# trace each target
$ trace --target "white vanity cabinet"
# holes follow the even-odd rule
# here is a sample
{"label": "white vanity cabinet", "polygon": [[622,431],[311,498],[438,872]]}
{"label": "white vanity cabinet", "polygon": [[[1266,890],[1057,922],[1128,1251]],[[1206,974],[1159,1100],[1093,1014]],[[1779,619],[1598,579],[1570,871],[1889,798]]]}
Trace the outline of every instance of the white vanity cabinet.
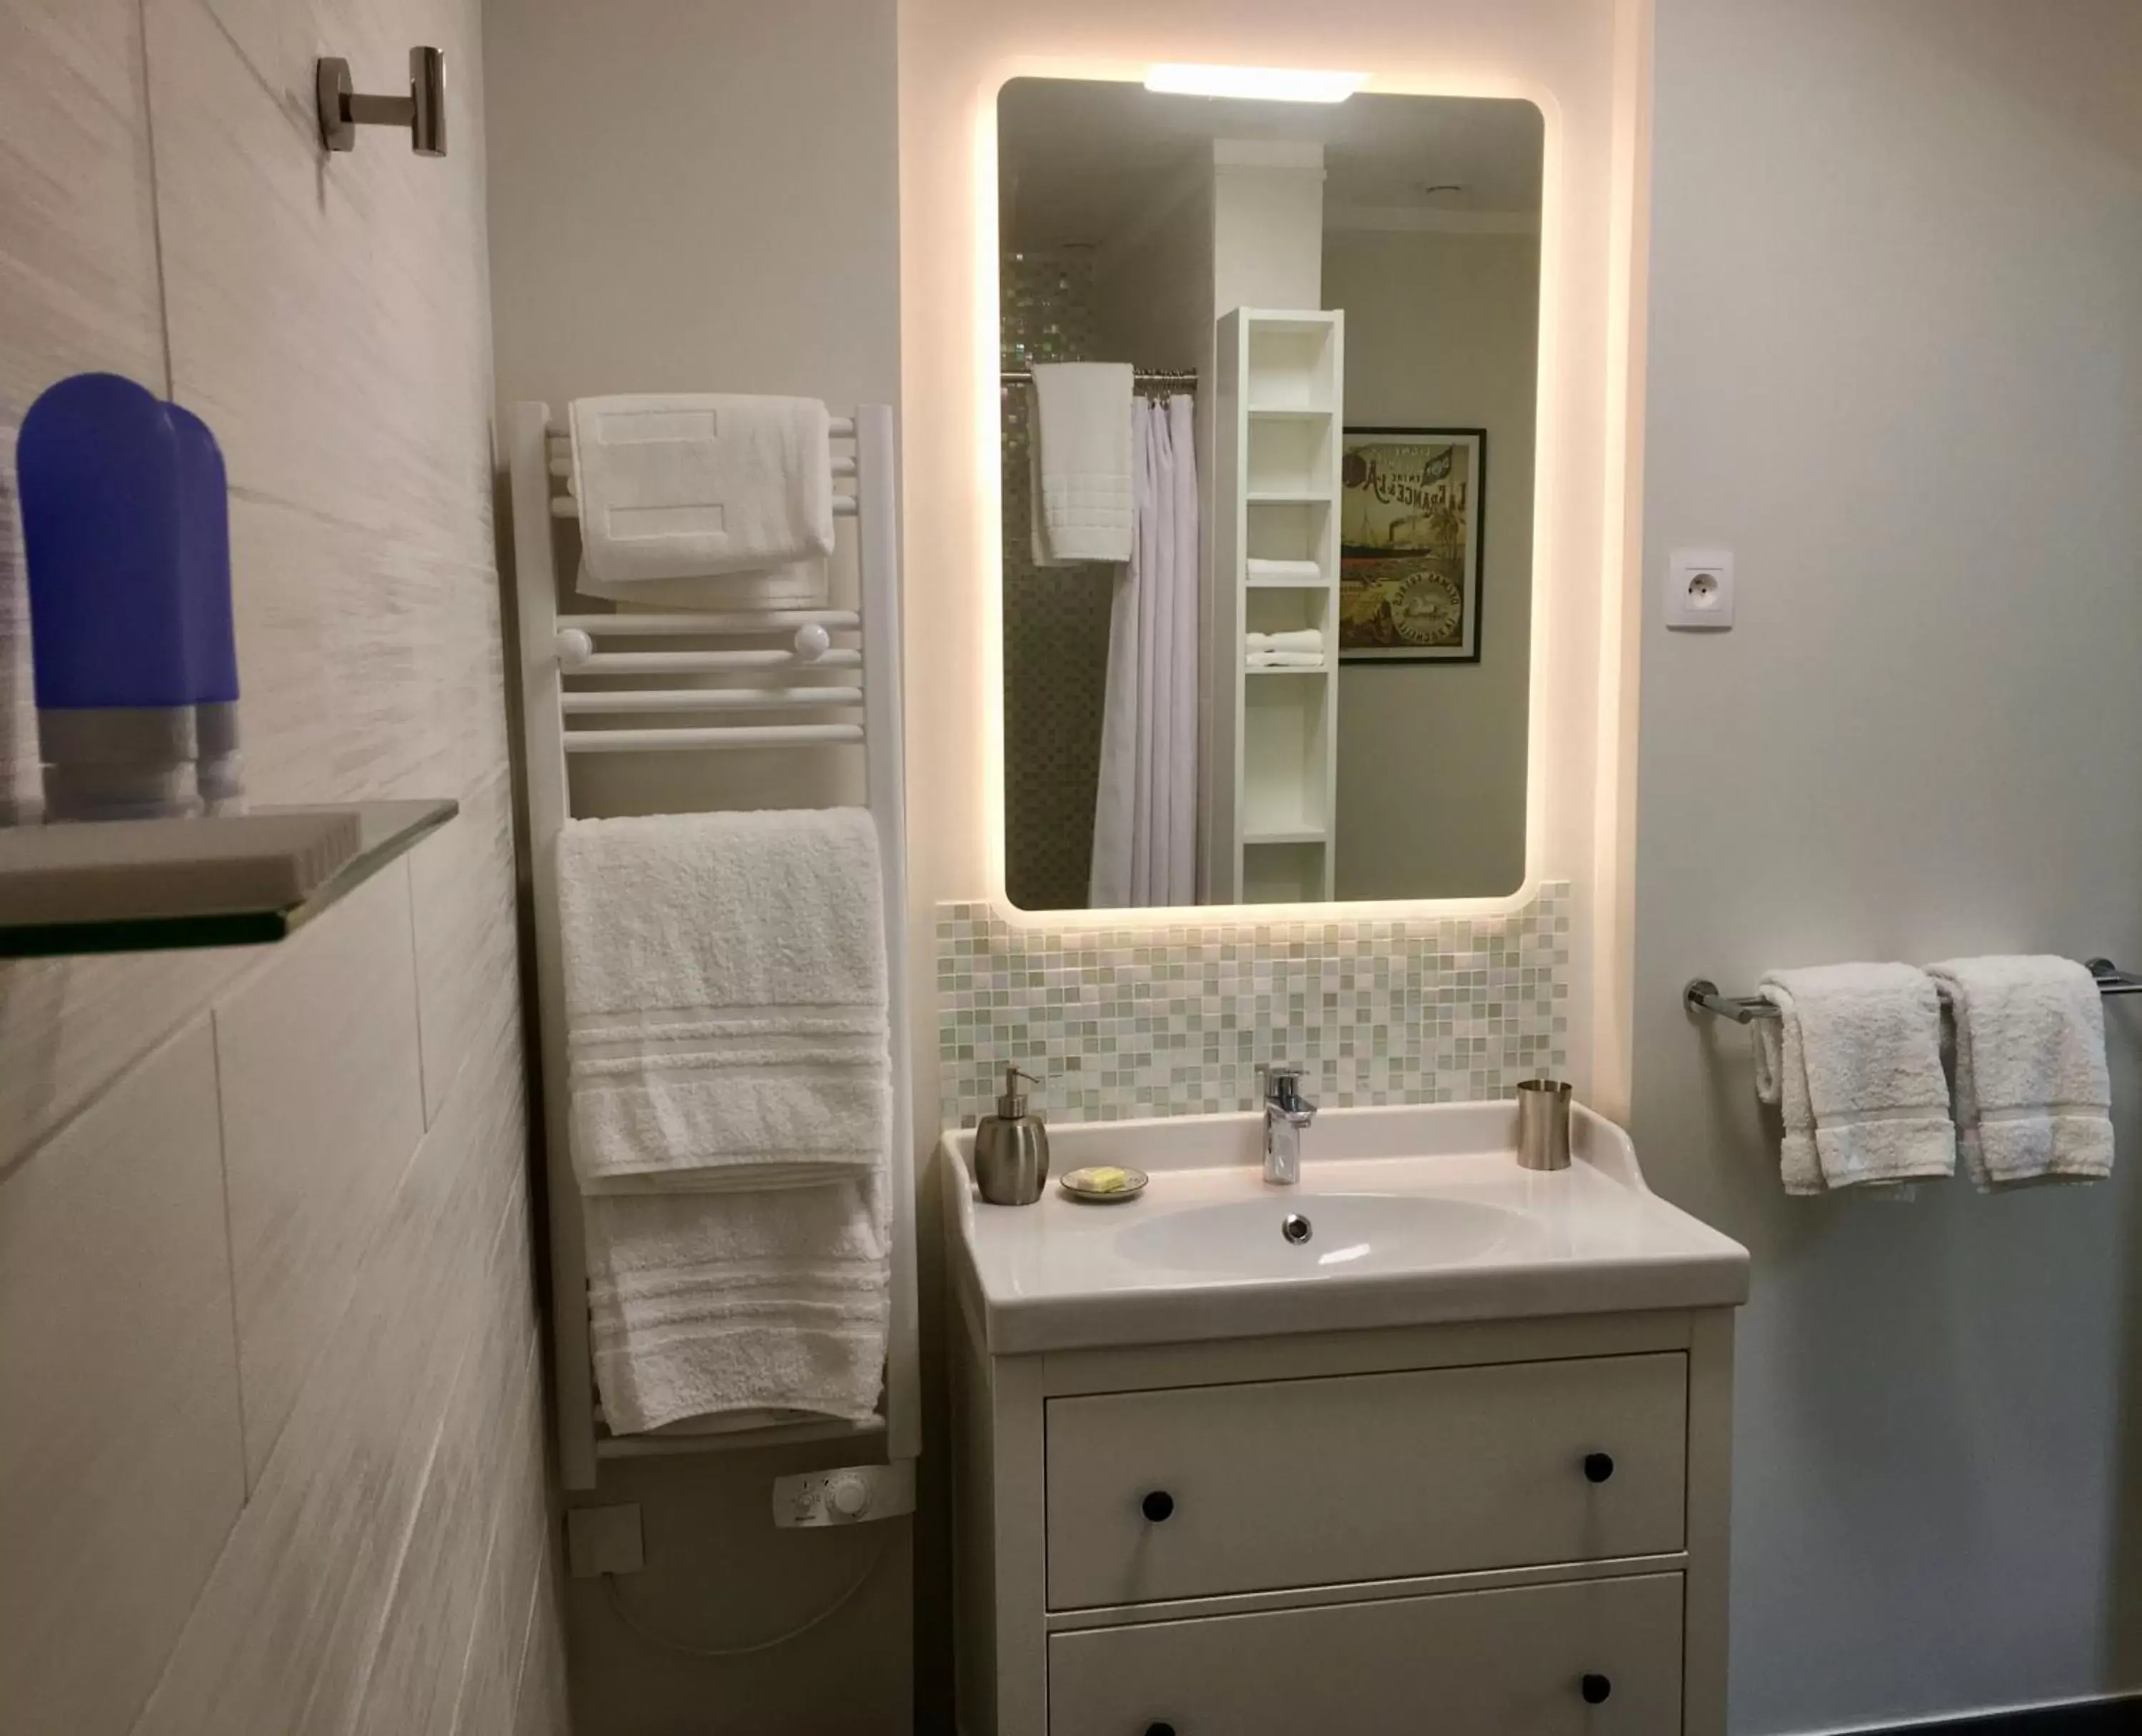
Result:
{"label": "white vanity cabinet", "polygon": [[960,1296],[955,1360],[960,1726],[965,1736],[1381,1736],[1719,1735],[1724,1726],[1724,1610],[1730,1356],[1730,1315],[1722,1310],[1601,1316],[996,1357],[989,1354],[970,1297]]}
{"label": "white vanity cabinet", "polygon": [[[1301,1296],[1304,1329],[1227,1335],[1238,1285],[1204,1288],[1170,1273],[1108,1275],[1106,1243],[1127,1207],[987,1208],[967,1196],[958,1135],[945,1148],[950,1207],[959,1730],[979,1736],[1724,1736],[1732,1307],[1745,1293],[1745,1253],[1612,1171],[1523,1182],[1561,1258],[1587,1259],[1587,1223],[1612,1216],[1606,1187],[1635,1186],[1628,1213],[1672,1215],[1648,1257],[1633,1214],[1596,1240],[1649,1285],[1670,1269],[1690,1305],[1604,1306],[1572,1276],[1573,1310],[1544,1314],[1533,1291],[1498,1318],[1495,1255],[1476,1263],[1482,1290],[1458,1319],[1327,1329],[1328,1285]],[[1093,1263],[1097,1304],[1143,1282],[1163,1325],[1146,1341],[1123,1324],[1088,1329],[1074,1309],[1044,1315],[1044,1291],[1078,1260]],[[1145,1210],[1222,1184],[1157,1169]],[[1301,1191],[1273,1191],[1273,1216],[1327,1202],[1306,1168]],[[1538,1265],[1513,1230],[1509,1270]],[[1362,1285],[1363,1309],[1396,1310]]]}

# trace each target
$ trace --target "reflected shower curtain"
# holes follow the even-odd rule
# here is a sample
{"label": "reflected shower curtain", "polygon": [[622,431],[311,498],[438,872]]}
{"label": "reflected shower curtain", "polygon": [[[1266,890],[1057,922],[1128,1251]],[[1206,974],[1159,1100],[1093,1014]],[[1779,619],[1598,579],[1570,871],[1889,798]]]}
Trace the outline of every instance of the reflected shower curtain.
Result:
{"label": "reflected shower curtain", "polygon": [[1190,905],[1196,896],[1197,714],[1199,529],[1192,400],[1179,394],[1161,402],[1133,400],[1135,529],[1132,558],[1115,577],[1088,903],[1094,909]]}

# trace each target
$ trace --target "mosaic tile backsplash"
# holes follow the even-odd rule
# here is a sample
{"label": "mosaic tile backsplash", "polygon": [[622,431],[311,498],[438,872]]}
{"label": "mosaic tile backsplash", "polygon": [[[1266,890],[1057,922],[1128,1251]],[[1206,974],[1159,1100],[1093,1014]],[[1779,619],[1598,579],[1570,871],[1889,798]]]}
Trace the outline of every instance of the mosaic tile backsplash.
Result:
{"label": "mosaic tile backsplash", "polygon": [[1014,929],[984,903],[939,905],[935,944],[943,1125],[970,1127],[992,1105],[1007,1061],[1045,1080],[1031,1092],[1041,1112],[1058,1121],[1116,1120],[1170,1112],[1217,1112],[1254,1107],[1256,1062],[1279,1058],[1305,1068],[1306,1092],[1325,1107],[1478,1100],[1508,1096],[1522,1079],[1566,1068],[1571,896],[1567,882],[1550,882],[1519,910],[1501,917],[1419,921],[1315,920],[1251,925],[1220,921],[1138,930],[1093,925]]}

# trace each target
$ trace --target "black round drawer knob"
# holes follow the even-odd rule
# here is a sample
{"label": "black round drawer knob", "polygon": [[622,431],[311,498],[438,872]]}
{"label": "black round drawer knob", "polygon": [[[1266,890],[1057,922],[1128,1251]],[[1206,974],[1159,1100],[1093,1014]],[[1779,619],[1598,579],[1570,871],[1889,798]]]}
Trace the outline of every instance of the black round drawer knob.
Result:
{"label": "black round drawer knob", "polygon": [[1176,1736],[1175,1726],[1162,1720],[1148,1724],[1145,1728],[1144,1736]]}
{"label": "black round drawer knob", "polygon": [[[1145,1494],[1141,1502],[1141,1510],[1146,1520],[1156,1523],[1165,1521],[1172,1516],[1175,1508],[1174,1498],[1165,1490],[1156,1490]],[[1168,1726],[1157,1725],[1151,1729],[1172,1736]]]}
{"label": "black round drawer knob", "polygon": [[1597,1674],[1586,1674],[1581,1678],[1580,1690],[1583,1699],[1587,1704],[1597,1705],[1606,1701],[1611,1694],[1611,1683],[1608,1677]]}
{"label": "black round drawer knob", "polygon": [[1611,1456],[1602,1452],[1594,1452],[1586,1455],[1582,1467],[1587,1480],[1595,1484],[1606,1482],[1615,1472],[1615,1462]]}

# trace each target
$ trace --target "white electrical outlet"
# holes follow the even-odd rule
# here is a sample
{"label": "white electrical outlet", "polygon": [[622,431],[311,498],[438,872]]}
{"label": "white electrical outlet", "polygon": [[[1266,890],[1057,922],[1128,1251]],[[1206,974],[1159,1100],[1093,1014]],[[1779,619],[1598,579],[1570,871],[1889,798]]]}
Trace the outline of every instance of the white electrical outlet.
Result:
{"label": "white electrical outlet", "polygon": [[1665,621],[1669,629],[1723,630],[1733,626],[1735,610],[1734,557],[1730,550],[1718,549],[1673,550],[1667,565],[1665,599]]}
{"label": "white electrical outlet", "polygon": [[641,1571],[644,1561],[639,1508],[635,1503],[602,1507],[569,1508],[566,1513],[569,1568],[574,1578],[593,1578],[609,1574],[629,1574]]}
{"label": "white electrical outlet", "polygon": [[850,1525],[913,1512],[916,1502],[913,1461],[903,1461],[892,1464],[845,1467],[777,1478],[773,1484],[772,1508],[774,1524],[782,1528]]}

